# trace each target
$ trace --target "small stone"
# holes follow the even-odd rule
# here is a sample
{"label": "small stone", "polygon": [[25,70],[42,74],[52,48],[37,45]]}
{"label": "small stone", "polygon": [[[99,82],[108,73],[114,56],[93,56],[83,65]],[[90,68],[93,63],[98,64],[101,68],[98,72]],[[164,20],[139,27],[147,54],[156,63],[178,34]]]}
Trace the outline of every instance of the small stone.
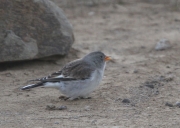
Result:
{"label": "small stone", "polygon": [[124,72],[128,74],[129,72],[130,71],[126,71]]}
{"label": "small stone", "polygon": [[154,94],[157,95],[159,94],[159,90],[156,90]]}
{"label": "small stone", "polygon": [[6,78],[7,77],[11,77],[13,75],[9,72],[7,73],[5,73]]}
{"label": "small stone", "polygon": [[170,74],[166,76],[165,80],[168,82],[173,80],[175,76],[172,74]]}
{"label": "small stone", "polygon": [[160,76],[159,79],[161,81],[168,82],[173,80],[175,76],[176,75],[171,74],[169,74],[165,76]]}
{"label": "small stone", "polygon": [[58,110],[66,110],[67,108],[68,107],[63,105],[59,107]]}
{"label": "small stone", "polygon": [[131,106],[134,107],[137,105],[135,103],[131,103]]}
{"label": "small stone", "polygon": [[152,84],[145,84],[145,86],[153,89],[154,87],[154,85]]}
{"label": "small stone", "polygon": [[86,106],[85,109],[87,111],[91,110],[90,109],[90,106]]}
{"label": "small stone", "polygon": [[145,46],[141,46],[141,49],[145,49],[146,47]]}
{"label": "small stone", "polygon": [[172,107],[173,107],[173,104],[172,104],[168,102],[167,103],[166,101],[165,106]]}
{"label": "small stone", "polygon": [[118,126],[113,126],[110,128],[121,128]]}
{"label": "small stone", "polygon": [[166,66],[166,68],[170,68],[170,66]]}
{"label": "small stone", "polygon": [[138,73],[138,70],[134,70],[133,73]]}
{"label": "small stone", "polygon": [[123,100],[121,98],[117,98],[116,100],[115,98],[115,102]]}
{"label": "small stone", "polygon": [[46,108],[48,110],[56,110],[56,106],[54,105],[47,105]]}
{"label": "small stone", "polygon": [[91,16],[95,14],[95,12],[91,11],[93,12],[89,12],[88,15]]}
{"label": "small stone", "polygon": [[95,125],[97,121],[98,120],[93,120],[92,119],[91,124]]}
{"label": "small stone", "polygon": [[178,18],[174,19],[175,22],[180,22],[180,19],[176,19]]}
{"label": "small stone", "polygon": [[28,76],[29,74],[25,72],[25,73],[23,74]]}
{"label": "small stone", "polygon": [[17,93],[17,96],[24,94],[22,93]]}
{"label": "small stone", "polygon": [[130,103],[130,100],[128,99],[124,99],[123,98],[122,103]]}
{"label": "small stone", "polygon": [[177,105],[175,106],[180,108],[180,102],[177,101],[175,105]]}
{"label": "small stone", "polygon": [[[110,17],[106,15],[103,15],[102,18],[104,19],[108,19]],[[106,36],[106,38],[107,38],[107,37]]]}
{"label": "small stone", "polygon": [[169,40],[166,39],[162,39],[156,44],[155,49],[157,51],[163,50],[171,48],[171,45]]}
{"label": "small stone", "polygon": [[29,97],[28,93],[26,96],[27,97]]}

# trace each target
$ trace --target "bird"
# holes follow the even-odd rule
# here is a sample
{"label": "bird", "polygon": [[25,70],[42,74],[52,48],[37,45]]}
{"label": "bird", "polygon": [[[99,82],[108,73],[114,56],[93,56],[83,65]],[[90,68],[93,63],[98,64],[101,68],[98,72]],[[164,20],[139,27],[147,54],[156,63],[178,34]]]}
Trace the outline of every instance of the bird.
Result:
{"label": "bird", "polygon": [[60,70],[49,75],[48,76],[37,79],[36,79],[30,81],[36,81],[36,83],[25,86],[21,88],[21,90],[25,90],[37,87],[44,86],[42,87],[47,87],[59,89],[62,94],[70,100],[73,100],[81,97],[82,98],[88,98],[90,93],[92,93],[99,85],[102,80],[103,77],[106,64],[107,61],[111,60],[111,56],[106,56],[103,52],[99,51],[95,51],[90,53],[79,59],[77,59],[68,63]]}

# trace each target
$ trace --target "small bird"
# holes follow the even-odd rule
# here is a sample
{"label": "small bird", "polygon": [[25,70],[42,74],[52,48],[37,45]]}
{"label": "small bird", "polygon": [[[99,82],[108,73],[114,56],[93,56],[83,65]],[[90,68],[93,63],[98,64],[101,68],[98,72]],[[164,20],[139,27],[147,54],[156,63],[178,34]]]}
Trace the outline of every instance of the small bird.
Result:
{"label": "small bird", "polygon": [[98,86],[102,80],[106,64],[106,61],[111,60],[111,58],[103,53],[99,51],[95,51],[97,52],[92,52],[84,56],[83,58],[75,60],[66,64],[62,69],[57,72],[55,72],[50,75],[49,76],[38,79],[32,80],[33,81],[38,81],[37,83],[28,85],[21,88],[23,90],[41,86],[48,87],[56,88],[59,89],[62,94],[63,94],[71,100],[78,98],[88,98],[90,93],[94,91]]}

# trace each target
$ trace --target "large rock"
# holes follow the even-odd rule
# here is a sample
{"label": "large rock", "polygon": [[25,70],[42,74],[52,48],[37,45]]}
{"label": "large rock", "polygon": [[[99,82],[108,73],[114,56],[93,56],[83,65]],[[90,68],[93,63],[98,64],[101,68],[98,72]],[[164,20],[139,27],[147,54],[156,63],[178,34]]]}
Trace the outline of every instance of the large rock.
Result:
{"label": "large rock", "polygon": [[69,23],[62,10],[52,2],[48,0],[0,0],[0,62],[12,61],[25,60],[40,58],[46,57],[54,55],[63,55],[67,54],[71,46],[74,41],[74,38],[71,24]]}

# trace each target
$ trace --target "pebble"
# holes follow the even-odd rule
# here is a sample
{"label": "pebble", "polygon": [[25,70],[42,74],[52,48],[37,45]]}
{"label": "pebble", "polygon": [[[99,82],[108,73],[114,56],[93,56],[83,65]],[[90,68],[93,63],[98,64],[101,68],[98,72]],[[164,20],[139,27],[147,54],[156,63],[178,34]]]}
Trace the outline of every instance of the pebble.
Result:
{"label": "pebble", "polygon": [[92,16],[96,13],[92,11],[87,14],[90,16]]}
{"label": "pebble", "polygon": [[154,94],[157,95],[159,94],[159,90],[156,90]]}
{"label": "pebble", "polygon": [[68,109],[66,108],[68,107],[63,105],[59,107],[58,110],[63,110]]}
{"label": "pebble", "polygon": [[124,72],[128,74],[129,72],[130,71],[126,71]]}
{"label": "pebble", "polygon": [[63,106],[57,107],[54,105],[47,105],[46,108],[48,110],[66,110],[67,108],[67,106],[61,105]]}
{"label": "pebble", "polygon": [[147,48],[144,46],[139,47],[142,49],[143,49]]}
{"label": "pebble", "polygon": [[172,104],[168,102],[167,103],[166,101],[165,106],[172,107],[173,107],[173,104]]}
{"label": "pebble", "polygon": [[166,68],[170,68],[170,66],[166,66]]}
{"label": "pebble", "polygon": [[123,100],[121,98],[117,98],[116,100],[115,98],[115,102]]}
{"label": "pebble", "polygon": [[8,72],[4,74],[6,77],[12,77],[12,73]]}
{"label": "pebble", "polygon": [[86,106],[85,109],[87,111],[91,110],[90,109],[90,106]]}
{"label": "pebble", "polygon": [[134,70],[133,73],[138,73],[138,70]]}
{"label": "pebble", "polygon": [[162,39],[156,44],[155,49],[157,51],[163,50],[171,48],[171,45],[169,40],[166,39]]}
{"label": "pebble", "polygon": [[113,126],[110,128],[120,128],[120,126]]}
{"label": "pebble", "polygon": [[160,82],[161,81],[168,82],[173,80],[175,76],[176,75],[170,74],[169,74],[165,76],[161,76],[158,78]]}
{"label": "pebble", "polygon": [[175,106],[180,108],[180,102],[177,101],[175,105],[177,105]]}
{"label": "pebble", "polygon": [[26,96],[27,97],[29,97],[28,93]]}
{"label": "pebble", "polygon": [[55,110],[56,108],[56,106],[54,105],[47,105],[46,108],[48,110]]}
{"label": "pebble", "polygon": [[165,80],[168,81],[172,81],[173,80],[175,76],[172,74],[168,74],[170,75],[167,75]]}
{"label": "pebble", "polygon": [[97,121],[98,120],[93,120],[92,119],[91,124],[95,125]]}
{"label": "pebble", "polygon": [[123,98],[122,103],[130,103],[130,100],[128,99],[124,99]]}
{"label": "pebble", "polygon": [[178,18],[174,19],[175,22],[180,22],[180,19],[176,19]]}
{"label": "pebble", "polygon": [[145,84],[145,86],[150,87],[148,88],[154,89],[154,85],[152,84]]}

